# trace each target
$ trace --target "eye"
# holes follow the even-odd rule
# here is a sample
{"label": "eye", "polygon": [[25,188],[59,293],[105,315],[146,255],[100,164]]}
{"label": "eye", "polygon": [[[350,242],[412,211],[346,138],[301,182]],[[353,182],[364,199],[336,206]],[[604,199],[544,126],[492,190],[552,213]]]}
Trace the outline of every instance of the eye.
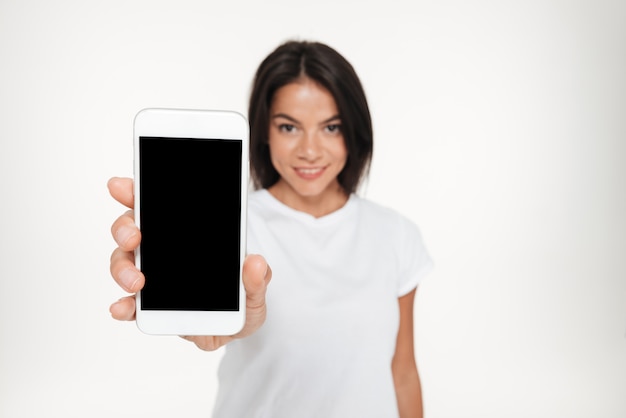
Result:
{"label": "eye", "polygon": [[324,128],[330,133],[337,133],[337,134],[341,132],[341,124],[331,124],[329,125],[328,125]]}
{"label": "eye", "polygon": [[279,131],[283,132],[290,133],[294,132],[296,129],[295,125],[283,123],[278,126]]}

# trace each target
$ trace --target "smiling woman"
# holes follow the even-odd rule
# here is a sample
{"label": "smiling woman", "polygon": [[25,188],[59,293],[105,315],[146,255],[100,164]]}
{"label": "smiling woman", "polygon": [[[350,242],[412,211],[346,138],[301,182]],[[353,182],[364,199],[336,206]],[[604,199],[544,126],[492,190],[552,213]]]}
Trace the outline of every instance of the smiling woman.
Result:
{"label": "smiling woman", "polygon": [[[248,197],[247,251],[249,255],[244,264],[243,279],[247,294],[246,323],[242,332],[232,336],[185,337],[207,351],[226,346],[219,372],[219,389],[213,417],[354,417],[422,417],[421,386],[414,353],[413,306],[417,285],[433,266],[416,225],[396,212],[358,196],[355,191],[367,172],[372,154],[372,131],[368,107],[360,82],[350,64],[336,50],[318,42],[292,41],[282,44],[261,63],[255,78],[250,101],[250,149],[251,171],[256,189]],[[114,272],[131,269],[132,247],[121,241],[110,270],[121,285],[128,279]],[[132,296],[114,304],[111,311],[120,319],[132,317]],[[130,215],[123,215],[113,228],[114,237],[119,237],[116,225],[132,226]],[[121,202],[123,194],[112,188],[112,194]]]}

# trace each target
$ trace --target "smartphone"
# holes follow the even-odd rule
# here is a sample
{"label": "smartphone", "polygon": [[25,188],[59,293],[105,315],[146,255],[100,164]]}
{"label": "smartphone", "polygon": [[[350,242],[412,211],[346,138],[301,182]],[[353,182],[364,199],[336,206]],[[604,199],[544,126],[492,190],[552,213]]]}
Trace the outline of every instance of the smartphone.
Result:
{"label": "smartphone", "polygon": [[242,280],[242,268],[246,250],[247,187],[249,183],[248,160],[249,126],[245,117],[235,111],[147,108],[137,113],[134,120],[134,178],[135,220],[143,235],[135,256],[136,265],[145,274],[145,286],[136,296],[136,324],[146,334],[161,335],[233,335],[242,328],[245,320],[245,292]]}

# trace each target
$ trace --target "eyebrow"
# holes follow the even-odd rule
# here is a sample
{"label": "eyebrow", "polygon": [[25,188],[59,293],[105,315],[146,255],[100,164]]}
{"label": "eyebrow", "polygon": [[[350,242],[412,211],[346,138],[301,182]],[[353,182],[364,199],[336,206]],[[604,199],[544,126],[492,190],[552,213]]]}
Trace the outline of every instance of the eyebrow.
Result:
{"label": "eyebrow", "polygon": [[[273,114],[272,119],[281,118],[283,118],[288,120],[297,124],[301,123],[296,119],[286,114],[282,113],[278,113],[274,115]],[[321,124],[325,124],[336,120],[340,120],[341,119],[339,114],[336,114],[325,120],[321,122]]]}

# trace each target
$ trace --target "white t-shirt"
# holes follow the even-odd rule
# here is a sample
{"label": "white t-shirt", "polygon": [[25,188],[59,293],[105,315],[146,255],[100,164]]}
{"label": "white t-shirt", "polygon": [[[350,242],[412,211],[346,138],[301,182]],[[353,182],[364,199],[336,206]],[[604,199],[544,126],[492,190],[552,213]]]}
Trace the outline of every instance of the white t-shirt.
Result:
{"label": "white t-shirt", "polygon": [[418,228],[406,218],[391,210],[354,195],[341,209],[320,218],[295,210],[281,203],[266,190],[258,190],[248,197],[248,253],[263,254],[274,272],[267,293],[267,320],[253,336],[227,344],[219,371],[219,390],[214,413],[215,418],[299,418],[396,417],[398,413],[391,369],[399,322],[398,298],[412,291],[433,265],[424,245]]}

